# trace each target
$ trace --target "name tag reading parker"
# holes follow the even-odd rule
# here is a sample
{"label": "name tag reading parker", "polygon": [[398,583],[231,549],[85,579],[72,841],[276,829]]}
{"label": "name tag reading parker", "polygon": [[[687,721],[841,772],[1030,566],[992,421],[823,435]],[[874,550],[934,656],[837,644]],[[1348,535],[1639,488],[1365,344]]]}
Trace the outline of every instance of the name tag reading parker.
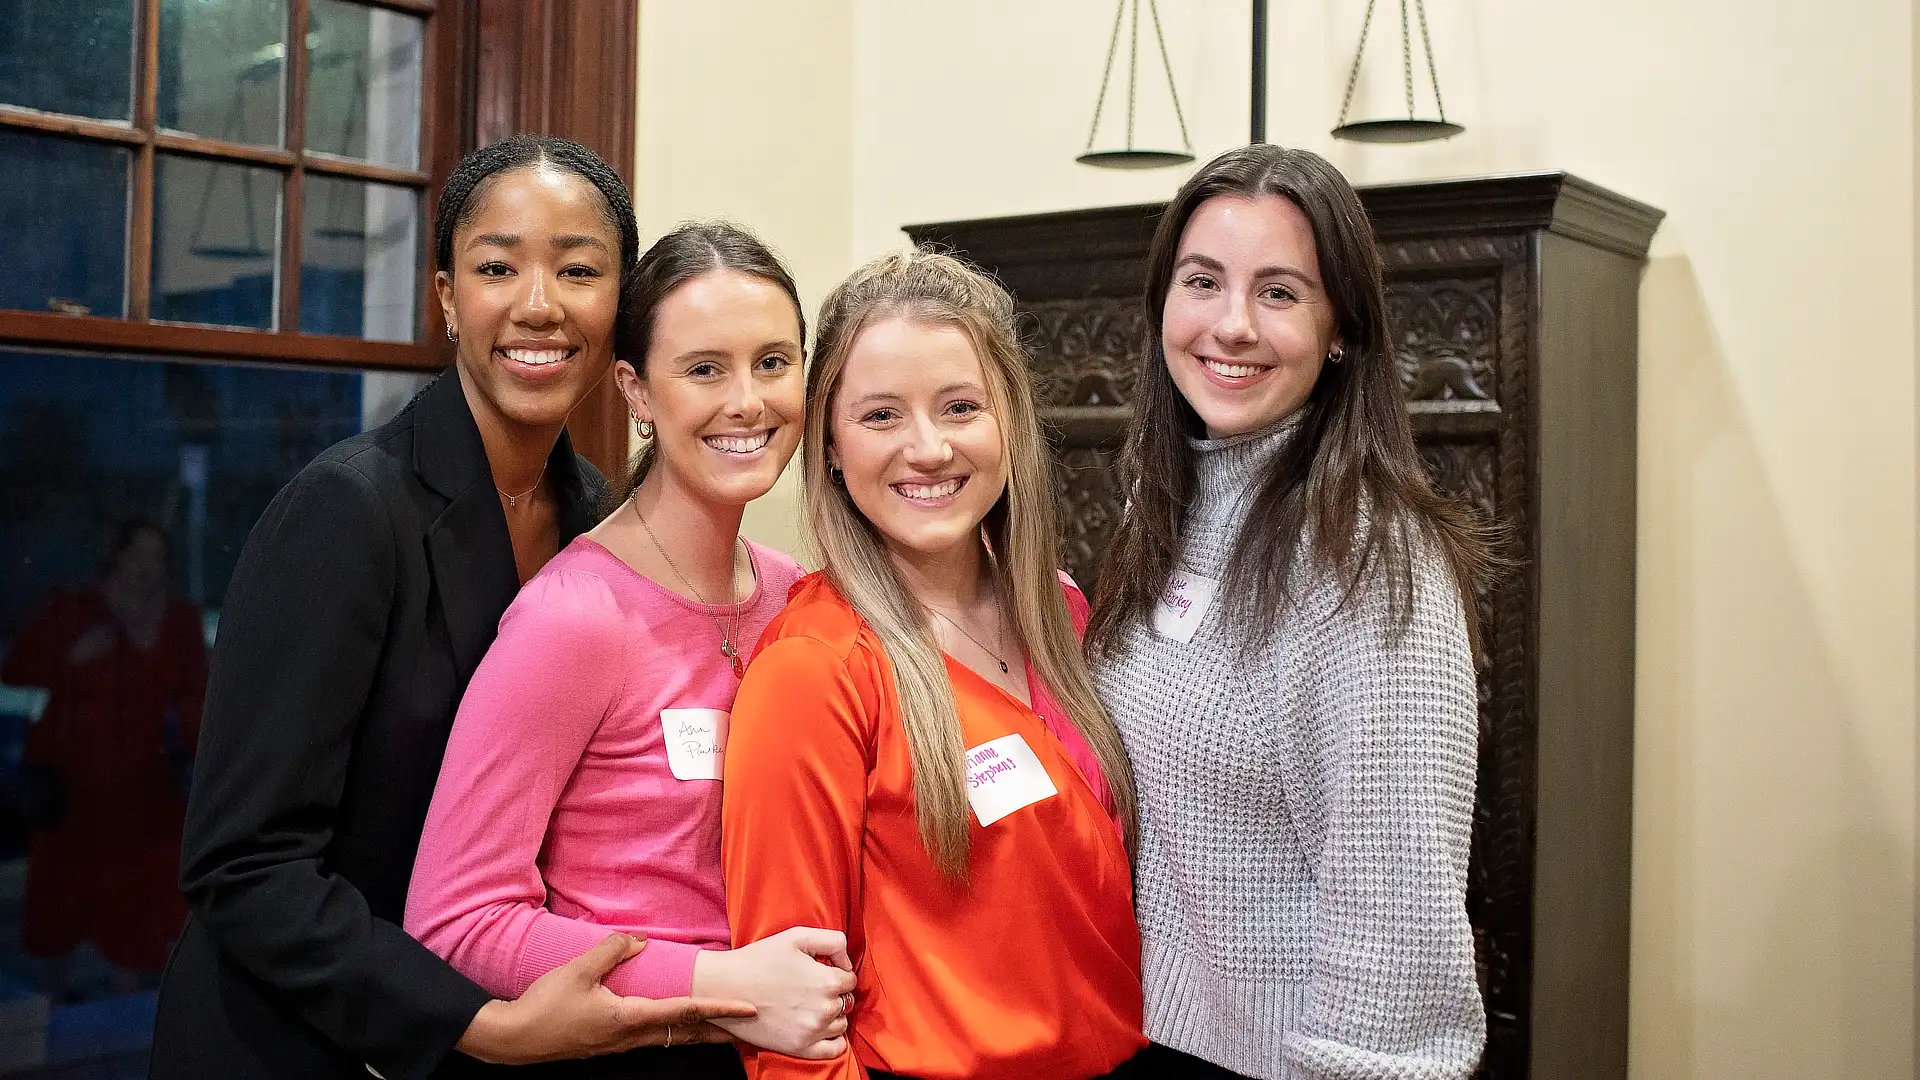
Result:
{"label": "name tag reading parker", "polygon": [[700,708],[662,710],[659,715],[671,773],[680,780],[721,780],[730,716],[728,711]]}
{"label": "name tag reading parker", "polygon": [[1020,734],[1015,733],[991,740],[970,749],[966,752],[968,798],[980,824],[985,827],[1022,808],[1057,794],[1057,789],[1030,747]]}
{"label": "name tag reading parker", "polygon": [[1155,631],[1164,637],[1183,643],[1190,643],[1218,588],[1218,581],[1177,569],[1172,575],[1156,606],[1153,621]]}

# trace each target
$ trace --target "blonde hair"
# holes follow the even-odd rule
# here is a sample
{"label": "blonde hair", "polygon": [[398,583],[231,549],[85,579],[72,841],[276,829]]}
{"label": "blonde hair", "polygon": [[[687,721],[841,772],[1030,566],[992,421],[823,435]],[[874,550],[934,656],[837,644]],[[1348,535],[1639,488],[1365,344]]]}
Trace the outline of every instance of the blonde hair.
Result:
{"label": "blonde hair", "polygon": [[865,328],[890,317],[957,328],[966,335],[978,355],[1000,422],[1009,468],[1006,490],[982,523],[997,593],[1011,610],[1015,631],[1033,666],[1093,750],[1105,775],[1131,851],[1138,828],[1133,775],[1116,728],[1097,698],[1057,575],[1058,558],[1050,461],[1040,431],[1024,349],[1017,338],[1011,296],[986,275],[951,255],[919,251],[886,255],[853,272],[823,302],[807,386],[802,470],[806,510],[827,578],[879,638],[891,668],[910,750],[918,827],[932,863],[950,879],[965,879],[969,846],[969,816],[961,726],[942,653],[921,605],[910,595],[889,559],[884,540],[828,471],[832,403],[854,343]]}

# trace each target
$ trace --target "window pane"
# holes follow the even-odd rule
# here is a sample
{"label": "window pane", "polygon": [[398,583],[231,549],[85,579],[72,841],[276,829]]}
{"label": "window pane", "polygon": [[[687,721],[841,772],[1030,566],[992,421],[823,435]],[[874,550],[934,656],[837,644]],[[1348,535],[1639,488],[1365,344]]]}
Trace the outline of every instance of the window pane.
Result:
{"label": "window pane", "polygon": [[286,0],[161,0],[157,115],[161,127],[252,145],[277,147],[283,143],[282,110],[285,61]]}
{"label": "window pane", "polygon": [[[177,363],[0,350],[0,647],[7,684],[0,687],[0,986],[6,986],[0,1056],[9,1065],[87,1061],[44,1073],[64,1077],[143,1077],[160,967],[187,913],[176,889],[185,778],[206,664],[199,646],[213,638],[230,576],[248,532],[272,496],[324,447],[360,431],[372,406],[383,420],[419,383],[414,377]],[[47,811],[28,851],[30,794],[55,789],[64,803],[57,817]],[[105,559],[115,526],[137,518],[154,522],[118,560]],[[147,631],[132,614],[160,609],[158,630]],[[101,596],[109,579],[122,597],[121,616]],[[72,957],[59,986],[46,958]],[[137,650],[128,643],[136,632],[153,644]]]}
{"label": "window pane", "polygon": [[156,196],[153,257],[152,315],[154,319],[269,329],[274,328],[282,186],[282,176],[277,171],[161,154],[156,163]]}
{"label": "window pane", "polygon": [[340,334],[386,341],[412,341],[415,336],[415,306],[417,289],[419,197],[412,189],[307,173],[306,178],[300,282],[300,329],[305,332]]}
{"label": "window pane", "polygon": [[346,156],[404,168],[418,167],[423,21],[415,17],[338,0],[313,0],[309,14],[309,53],[306,145],[309,150]]}
{"label": "window pane", "polygon": [[125,148],[13,131],[0,131],[0,242],[7,252],[7,272],[0,275],[0,308],[120,316],[125,315],[128,196],[130,153]]}
{"label": "window pane", "polygon": [[133,0],[6,0],[0,3],[0,103],[111,120],[130,120],[133,59]]}

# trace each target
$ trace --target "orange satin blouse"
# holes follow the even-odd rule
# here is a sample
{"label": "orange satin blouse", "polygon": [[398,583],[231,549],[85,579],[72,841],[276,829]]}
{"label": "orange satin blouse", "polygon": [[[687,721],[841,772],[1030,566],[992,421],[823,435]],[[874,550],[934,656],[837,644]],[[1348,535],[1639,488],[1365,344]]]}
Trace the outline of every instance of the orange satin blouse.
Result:
{"label": "orange satin blouse", "polygon": [[722,844],[728,910],[736,948],[799,924],[845,930],[859,977],[846,1054],[819,1063],[743,1046],[750,1077],[863,1079],[870,1067],[925,1080],[1089,1078],[1108,1073],[1143,1048],[1139,936],[1133,909],[1129,861],[1112,818],[1040,716],[950,657],[947,662],[970,761],[986,743],[1017,735],[1033,753],[1055,791],[984,826],[971,814],[969,882],[957,885],[938,874],[924,849],[915,819],[909,750],[889,667],[879,641],[821,574],[798,583],[789,606],[768,627],[734,704],[725,759]]}

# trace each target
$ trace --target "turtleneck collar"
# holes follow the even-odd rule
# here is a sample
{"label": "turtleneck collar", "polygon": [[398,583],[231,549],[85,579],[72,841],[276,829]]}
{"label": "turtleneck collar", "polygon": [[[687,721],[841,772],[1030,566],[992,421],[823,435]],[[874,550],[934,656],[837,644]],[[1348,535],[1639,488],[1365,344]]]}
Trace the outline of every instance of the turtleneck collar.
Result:
{"label": "turtleneck collar", "polygon": [[1255,431],[1218,439],[1189,439],[1195,470],[1195,484],[1189,517],[1189,522],[1210,522],[1235,517],[1241,501],[1250,497],[1264,468],[1299,428],[1305,411],[1304,406],[1282,419]]}

